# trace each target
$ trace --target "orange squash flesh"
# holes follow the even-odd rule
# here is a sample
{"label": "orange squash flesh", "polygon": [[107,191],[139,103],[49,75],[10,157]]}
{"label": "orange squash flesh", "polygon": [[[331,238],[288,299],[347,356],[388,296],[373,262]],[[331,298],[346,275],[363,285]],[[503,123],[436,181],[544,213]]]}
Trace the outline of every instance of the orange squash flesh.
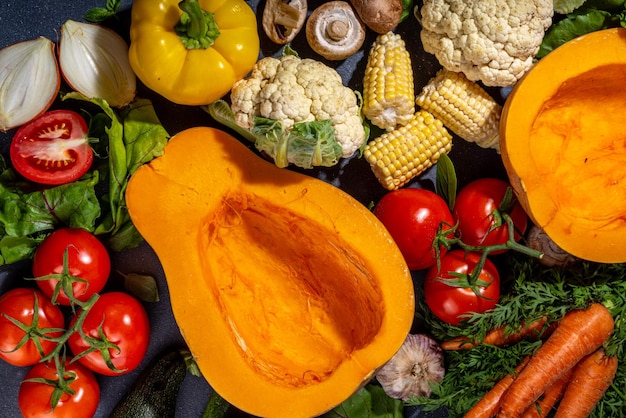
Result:
{"label": "orange squash flesh", "polygon": [[398,249],[380,222],[364,206],[331,184],[278,167],[258,157],[233,137],[220,130],[202,127],[184,131],[171,138],[163,155],[134,173],[125,197],[132,220],[159,257],[166,275],[174,316],[205,378],[220,395],[237,407],[254,415],[268,417],[308,417],[319,415],[344,401],[373,375],[401,346],[412,325],[415,303],[411,275]]}
{"label": "orange squash flesh", "polygon": [[503,109],[500,128],[502,158],[512,184],[529,216],[562,249],[580,258],[597,262],[613,263],[626,261],[626,131],[624,127],[626,103],[626,29],[620,28],[591,33],[564,44],[540,60],[532,70],[514,87]]}

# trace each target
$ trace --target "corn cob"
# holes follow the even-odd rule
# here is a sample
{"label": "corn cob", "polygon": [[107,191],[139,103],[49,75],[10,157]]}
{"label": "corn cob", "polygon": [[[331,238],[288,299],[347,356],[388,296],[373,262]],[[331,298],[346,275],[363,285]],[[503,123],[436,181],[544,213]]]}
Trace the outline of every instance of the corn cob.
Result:
{"label": "corn cob", "polygon": [[469,142],[473,142],[484,148],[495,148],[499,153],[499,124],[502,108],[480,85],[468,79],[464,74],[442,69],[428,82],[417,96],[416,105],[429,112],[442,121],[445,126],[461,138]]}
{"label": "corn cob", "polygon": [[440,121],[431,114],[422,110],[418,110],[407,124],[394,130],[386,132],[369,142],[364,149],[364,155],[379,182],[388,190],[394,190],[401,187],[430,167],[435,164],[441,155],[449,152],[452,146],[452,137]]}
{"label": "corn cob", "polygon": [[378,36],[372,46],[368,57],[368,61],[364,76],[363,97],[363,114],[375,125],[383,129],[390,130],[407,123],[412,118],[415,111],[415,94],[413,72],[409,53],[406,48],[404,40],[399,35],[391,32]]}

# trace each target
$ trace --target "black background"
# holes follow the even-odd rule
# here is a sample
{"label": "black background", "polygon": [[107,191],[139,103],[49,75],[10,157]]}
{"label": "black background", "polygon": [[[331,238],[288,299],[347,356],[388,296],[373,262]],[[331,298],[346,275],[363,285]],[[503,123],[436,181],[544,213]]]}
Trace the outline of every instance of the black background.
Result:
{"label": "black background", "polygon": [[[114,269],[108,289],[118,287],[120,278],[116,271],[150,274],[157,277],[161,301],[146,305],[151,321],[152,335],[147,356],[139,369],[126,375],[114,377],[98,377],[101,388],[102,398],[96,416],[105,417],[148,363],[166,349],[185,345],[172,315],[166,283],[158,260],[150,248],[145,245],[113,255]],[[70,2],[58,0],[39,1],[27,0],[5,0],[0,3],[0,47],[42,36],[57,42],[61,25],[68,19],[81,20],[84,13],[91,8],[104,6],[105,0],[74,0]],[[355,157],[341,161],[335,168],[301,170],[341,188],[366,205],[377,202],[386,192],[378,183],[364,159]],[[485,150],[456,138],[450,156],[456,167],[459,187],[476,178],[490,176],[503,178],[505,174],[498,154],[492,150]],[[168,132],[172,135],[186,128],[201,125],[217,126],[210,116],[198,107],[174,105],[149,91],[139,84],[137,96],[152,99],[158,116]],[[346,84],[362,92],[362,79],[368,51],[375,34],[369,30],[363,49],[345,61],[334,62],[326,61],[309,49],[303,30],[290,45],[302,56],[318,59],[337,69]],[[404,38],[411,53],[417,92],[440,67],[434,57],[423,52],[419,37],[419,23],[412,15],[395,30]],[[177,417],[200,417],[212,390],[204,379],[188,375],[183,384],[177,404]],[[0,416],[5,417],[19,417],[17,398],[19,383],[28,369],[8,365],[0,360]],[[14,287],[26,285],[22,278],[30,275],[30,267],[27,262],[0,268],[0,294]],[[266,39],[260,24],[261,16],[265,1],[248,1],[257,14],[261,42],[261,56],[280,55],[281,47]],[[115,29],[127,40],[132,1],[124,0],[117,18],[105,23]],[[435,169],[431,169],[407,186],[434,189]],[[0,150],[5,156],[13,131],[0,133]],[[489,89],[498,102],[502,102],[507,90]],[[309,1],[309,11],[313,10],[322,1]],[[414,416],[423,415],[413,410],[409,413]],[[55,108],[62,107],[61,103],[54,103]]]}

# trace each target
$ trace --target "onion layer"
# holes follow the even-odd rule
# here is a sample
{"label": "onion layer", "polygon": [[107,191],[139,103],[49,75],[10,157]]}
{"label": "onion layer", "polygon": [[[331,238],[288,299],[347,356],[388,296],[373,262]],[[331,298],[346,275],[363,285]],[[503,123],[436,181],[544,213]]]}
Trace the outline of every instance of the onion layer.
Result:
{"label": "onion layer", "polygon": [[56,98],[60,87],[60,77],[55,54],[55,46],[53,42],[43,36],[36,39],[15,43],[0,50],[0,130],[5,131],[15,128],[32,120],[47,110]]}
{"label": "onion layer", "polygon": [[98,25],[68,20],[61,26],[61,36],[59,50],[59,62],[62,75],[69,86],[78,92],[90,98],[100,98],[106,100],[109,105],[115,107],[123,107],[134,99],[136,91],[136,77],[130,65],[128,58],[128,47],[124,40],[115,32],[105,27]]}

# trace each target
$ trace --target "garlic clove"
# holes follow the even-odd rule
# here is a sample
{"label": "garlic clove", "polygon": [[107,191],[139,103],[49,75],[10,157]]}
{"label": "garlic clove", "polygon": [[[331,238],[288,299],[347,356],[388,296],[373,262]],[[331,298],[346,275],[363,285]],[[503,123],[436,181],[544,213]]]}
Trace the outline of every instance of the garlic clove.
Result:
{"label": "garlic clove", "polygon": [[36,39],[15,43],[0,50],[0,131],[6,131],[25,124],[46,111],[54,101],[59,91],[61,80],[56,60],[54,43],[46,38],[40,37]]}
{"label": "garlic clove", "polygon": [[134,99],[136,92],[136,77],[130,65],[128,57],[128,47],[125,41],[114,31],[99,25],[68,20],[61,26],[61,36],[59,46],[59,62],[61,71],[65,80],[70,87],[89,98],[100,98],[106,100],[111,107],[123,107]]}
{"label": "garlic clove", "polygon": [[445,368],[443,362],[443,351],[437,342],[426,334],[409,334],[399,350],[376,374],[376,378],[388,396],[398,399],[407,400],[411,397],[418,396],[431,396],[431,383],[439,383],[445,375]]}

